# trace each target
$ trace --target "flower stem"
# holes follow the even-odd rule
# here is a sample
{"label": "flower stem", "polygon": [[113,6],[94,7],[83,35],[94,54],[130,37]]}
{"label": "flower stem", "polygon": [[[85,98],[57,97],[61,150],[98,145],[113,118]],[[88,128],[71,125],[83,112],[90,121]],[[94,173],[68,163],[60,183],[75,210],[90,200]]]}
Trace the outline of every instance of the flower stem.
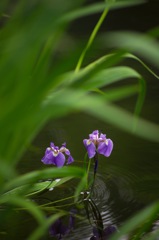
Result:
{"label": "flower stem", "polygon": [[78,72],[80,69],[85,56],[87,51],[88,51],[94,40],[99,30],[99,29],[101,26],[108,12],[108,8],[106,8],[103,12],[97,23],[94,28],[90,36],[86,46],[83,50],[81,54],[75,69],[75,72]]}
{"label": "flower stem", "polygon": [[87,190],[89,186],[89,174],[91,162],[91,159],[89,159],[87,170]]}

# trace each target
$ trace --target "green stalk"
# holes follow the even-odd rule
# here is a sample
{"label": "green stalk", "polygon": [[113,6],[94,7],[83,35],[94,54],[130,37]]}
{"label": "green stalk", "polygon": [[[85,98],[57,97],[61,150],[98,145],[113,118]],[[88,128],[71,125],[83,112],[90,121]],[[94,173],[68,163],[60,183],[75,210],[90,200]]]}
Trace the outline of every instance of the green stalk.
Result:
{"label": "green stalk", "polygon": [[105,18],[108,13],[108,8],[106,8],[102,14],[94,28],[92,33],[91,34],[86,46],[82,52],[79,59],[75,69],[75,72],[78,72],[80,69],[85,56],[87,51],[88,51],[94,40]]}
{"label": "green stalk", "polygon": [[89,159],[87,171],[87,190],[89,186],[89,174],[91,163],[91,159]]}

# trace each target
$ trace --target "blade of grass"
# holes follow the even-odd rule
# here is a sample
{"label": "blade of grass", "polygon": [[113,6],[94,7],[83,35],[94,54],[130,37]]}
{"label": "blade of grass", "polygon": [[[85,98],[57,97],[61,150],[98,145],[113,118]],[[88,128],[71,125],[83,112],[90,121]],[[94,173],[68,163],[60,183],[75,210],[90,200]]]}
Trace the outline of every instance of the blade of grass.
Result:
{"label": "blade of grass", "polygon": [[5,196],[1,197],[0,202],[1,204],[6,203],[20,207],[24,208],[36,219],[39,224],[43,224],[44,220],[45,222],[45,217],[41,210],[39,209],[35,203],[27,199],[25,199],[21,197],[17,196],[13,196],[11,197],[7,195]]}
{"label": "blade of grass", "polygon": [[113,32],[102,36],[100,40],[100,43],[104,46],[115,47],[125,49],[134,53],[138,54],[142,57],[148,62],[152,63],[154,66],[159,67],[159,53],[158,55],[159,49],[159,44],[156,39],[152,38],[151,37],[144,34],[132,32]]}
{"label": "blade of grass", "polygon": [[[55,102],[59,105],[60,108],[60,105],[65,103],[65,107],[71,106],[73,108],[71,109],[76,109],[83,110],[87,112],[87,114],[90,114],[106,122],[108,122],[130,133],[132,133],[134,120],[135,120],[134,115],[110,103],[105,101],[102,96],[93,96],[84,94],[83,92],[71,90],[65,90],[55,96],[57,97],[49,100]],[[138,119],[138,123],[135,131],[133,134],[144,138],[149,140],[158,142],[159,140],[159,129],[158,125],[142,119]],[[74,101],[72,101],[72,97],[73,97]],[[51,107],[51,104],[47,106]],[[59,96],[63,96],[63,98],[61,97]]]}
{"label": "blade of grass", "polygon": [[110,240],[117,240],[121,238],[121,237],[126,235],[130,233],[137,228],[145,223],[151,219],[150,221],[152,222],[157,217],[159,210],[159,202],[155,203],[143,210],[126,222],[120,229],[120,231],[115,234],[111,237],[110,236]]}
{"label": "blade of grass", "polygon": [[41,238],[49,228],[51,224],[61,217],[67,214],[64,212],[59,212],[48,218],[45,218],[45,221],[34,231],[33,232],[31,235],[32,236],[29,236],[28,240],[37,240]]}
{"label": "blade of grass", "polygon": [[65,177],[60,179],[55,179],[54,181],[50,180],[45,181],[33,184],[28,184],[22,185],[19,187],[14,188],[11,190],[4,193],[4,195],[8,195],[17,194],[24,195],[28,197],[32,196],[36,194],[38,194],[44,191],[44,190],[48,190],[52,188],[56,187],[68,181],[74,177]]}
{"label": "blade of grass", "polygon": [[85,56],[87,52],[91,46],[101,26],[108,13],[108,8],[106,8],[103,12],[97,23],[94,28],[87,43],[85,48],[83,50],[77,63],[75,70],[75,72],[78,72],[80,69]]}
{"label": "blade of grass", "polygon": [[63,167],[62,169],[56,168],[48,168],[43,170],[39,170],[27,173],[17,177],[18,178],[13,179],[7,183],[6,184],[3,191],[8,191],[16,187],[19,187],[23,185],[28,184],[34,183],[40,180],[45,180],[54,178],[67,177],[75,177],[80,178],[83,176],[84,172],[84,170],[78,167],[74,167],[70,166],[68,167]]}

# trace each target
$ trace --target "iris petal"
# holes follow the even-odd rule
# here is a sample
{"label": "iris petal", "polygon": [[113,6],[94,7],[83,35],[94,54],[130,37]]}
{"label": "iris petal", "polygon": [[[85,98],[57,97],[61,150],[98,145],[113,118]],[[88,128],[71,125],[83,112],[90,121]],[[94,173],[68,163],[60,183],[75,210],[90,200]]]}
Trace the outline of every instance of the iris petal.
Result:
{"label": "iris petal", "polygon": [[106,140],[106,134],[102,134],[101,132],[100,137],[102,140]]}
{"label": "iris petal", "polygon": [[53,154],[52,151],[50,151],[46,153],[44,157],[43,157],[41,161],[45,164],[52,164],[54,156],[53,158]]}
{"label": "iris petal", "polygon": [[65,149],[65,154],[69,156],[70,155],[70,151],[66,148]]}
{"label": "iris petal", "polygon": [[65,161],[65,157],[63,153],[59,152],[59,154],[55,157],[54,158],[55,165],[58,167],[62,167],[64,165]]}
{"label": "iris petal", "polygon": [[67,164],[71,164],[74,160],[72,156],[70,155],[67,160]]}
{"label": "iris petal", "polygon": [[103,155],[107,157],[109,157],[112,151],[113,147],[113,143],[111,139],[107,139],[108,144],[105,143],[107,142],[100,142],[98,146],[98,153]]}
{"label": "iris petal", "polygon": [[50,147],[54,148],[55,146],[53,142],[51,142],[50,145]]}
{"label": "iris petal", "polygon": [[83,141],[84,145],[86,148],[88,153],[88,157],[91,158],[93,158],[95,156],[96,152],[96,148],[94,143],[89,139],[84,139]]}

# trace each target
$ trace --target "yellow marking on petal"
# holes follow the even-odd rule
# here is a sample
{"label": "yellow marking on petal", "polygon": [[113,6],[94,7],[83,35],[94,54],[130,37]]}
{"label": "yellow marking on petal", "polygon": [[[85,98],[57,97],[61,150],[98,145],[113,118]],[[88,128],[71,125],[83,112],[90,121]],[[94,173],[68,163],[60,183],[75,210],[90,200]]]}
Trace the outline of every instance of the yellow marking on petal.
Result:
{"label": "yellow marking on petal", "polygon": [[59,154],[59,150],[54,150],[53,153],[54,158],[55,157]]}
{"label": "yellow marking on petal", "polygon": [[88,139],[87,141],[87,145],[89,145],[93,142],[92,141]]}

